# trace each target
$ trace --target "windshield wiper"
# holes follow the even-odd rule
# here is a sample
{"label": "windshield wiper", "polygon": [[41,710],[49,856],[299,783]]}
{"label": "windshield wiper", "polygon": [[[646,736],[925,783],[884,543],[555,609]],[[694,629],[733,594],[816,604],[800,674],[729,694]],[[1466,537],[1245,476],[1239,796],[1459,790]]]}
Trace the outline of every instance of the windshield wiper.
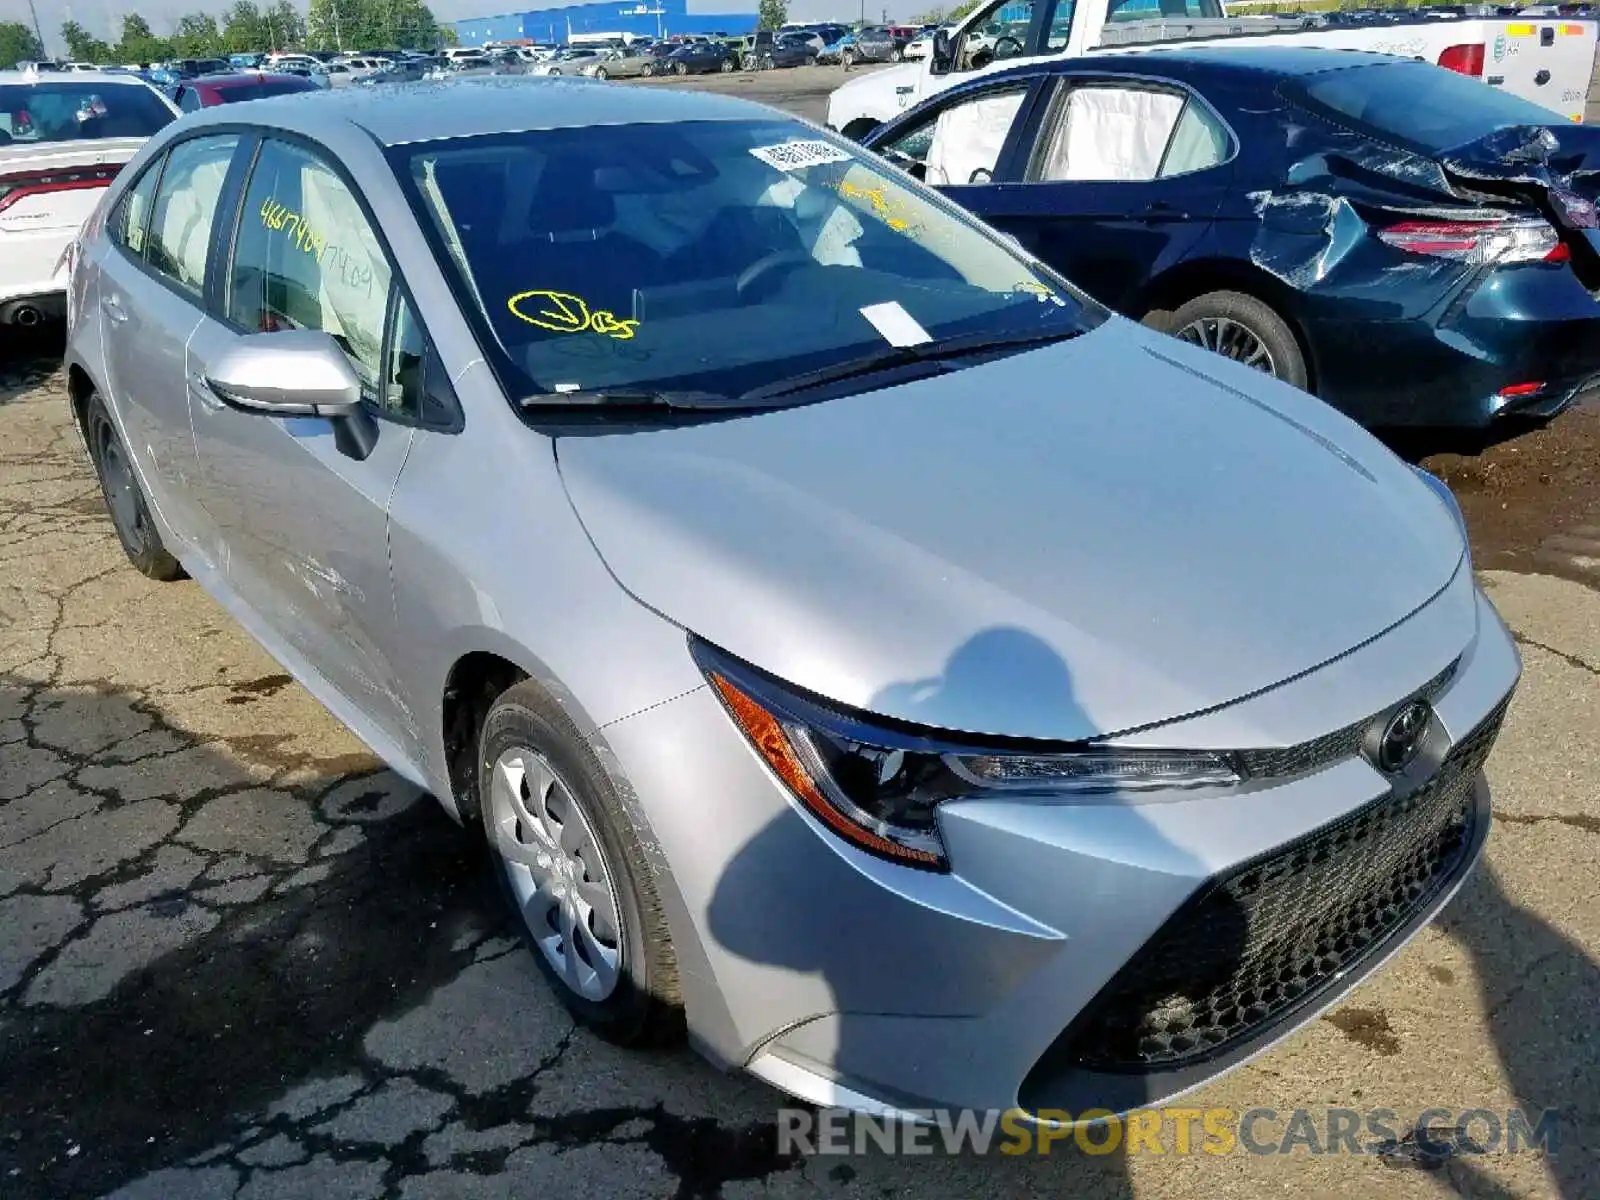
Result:
{"label": "windshield wiper", "polygon": [[660,409],[694,411],[749,407],[742,399],[705,391],[656,389],[645,387],[615,386],[547,393],[538,393],[521,399],[518,406],[525,410],[562,410],[592,408],[615,410]]}
{"label": "windshield wiper", "polygon": [[1047,333],[986,333],[965,335],[907,346],[884,348],[862,356],[778,380],[741,394],[740,401],[762,401],[790,395],[856,377],[905,365],[944,361],[992,349],[1019,350],[1070,339],[1084,331],[1075,328]]}

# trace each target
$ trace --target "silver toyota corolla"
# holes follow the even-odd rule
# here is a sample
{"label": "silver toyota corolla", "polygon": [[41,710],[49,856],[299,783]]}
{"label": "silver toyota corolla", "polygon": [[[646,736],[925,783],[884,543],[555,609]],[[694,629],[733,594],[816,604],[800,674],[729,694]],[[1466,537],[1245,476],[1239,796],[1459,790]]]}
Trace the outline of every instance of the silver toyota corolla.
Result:
{"label": "silver toyota corolla", "polygon": [[1166,1098],[1257,1053],[1342,995],[1440,910],[1480,854],[1490,821],[1482,770],[1520,667],[1506,629],[1474,582],[1459,513],[1446,490],[1307,394],[1114,317],[947,201],[842,140],[768,109],[712,94],[487,79],[273,99],[194,114],[162,131],[122,173],[72,252],[69,366],[73,409],[129,559],[155,579],[190,574],[390,765],[480,831],[537,963],[581,1022],[622,1043],[689,1035],[705,1054],[810,1100],[878,1111],[950,1106],[1117,1110]]}

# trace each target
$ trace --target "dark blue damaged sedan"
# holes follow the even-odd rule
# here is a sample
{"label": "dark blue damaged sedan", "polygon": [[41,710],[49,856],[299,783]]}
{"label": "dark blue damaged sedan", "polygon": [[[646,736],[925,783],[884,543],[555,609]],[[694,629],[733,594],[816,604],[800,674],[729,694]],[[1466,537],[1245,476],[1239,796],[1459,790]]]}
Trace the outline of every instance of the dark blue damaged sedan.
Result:
{"label": "dark blue damaged sedan", "polygon": [[1600,383],[1600,246],[1594,202],[1600,191],[1600,131],[1558,122],[1547,109],[1421,61],[1339,50],[1226,47],[1115,54],[1045,62],[982,77],[941,93],[874,133],[866,144],[941,189],[1110,307],[1300,386],[1369,426],[1487,426],[1510,414],[1549,417]]}

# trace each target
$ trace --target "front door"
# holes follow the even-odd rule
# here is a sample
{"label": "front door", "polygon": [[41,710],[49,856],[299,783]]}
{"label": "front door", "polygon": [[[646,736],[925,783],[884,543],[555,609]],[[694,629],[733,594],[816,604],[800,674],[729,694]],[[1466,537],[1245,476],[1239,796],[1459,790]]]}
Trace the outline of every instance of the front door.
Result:
{"label": "front door", "polygon": [[[386,255],[345,179],[318,155],[295,144],[263,140],[244,191],[238,231],[221,289],[221,312],[204,320],[190,342],[195,437],[207,504],[226,544],[228,581],[232,590],[293,653],[390,736],[411,744],[408,718],[393,677],[394,609],[388,558],[388,504],[415,429],[392,419],[385,402],[385,346],[403,347],[405,339],[385,339],[392,313],[403,317]],[[358,462],[336,448],[333,424],[326,419],[273,417],[226,407],[203,383],[206,367],[245,336],[294,329],[328,331],[348,354],[381,421],[372,455]]]}

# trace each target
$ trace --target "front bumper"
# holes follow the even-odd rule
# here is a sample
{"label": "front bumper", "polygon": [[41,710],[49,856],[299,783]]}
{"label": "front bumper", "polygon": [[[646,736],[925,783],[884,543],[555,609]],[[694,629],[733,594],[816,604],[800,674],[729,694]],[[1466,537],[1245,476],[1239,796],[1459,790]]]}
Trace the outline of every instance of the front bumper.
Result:
{"label": "front bumper", "polygon": [[[842,844],[789,801],[705,688],[602,731],[630,783],[659,855],[691,1029],[703,1050],[813,1102],[886,1113],[932,1108],[1120,1110],[1167,1099],[1251,1058],[1337,1000],[1436,914],[1473,866],[1488,834],[1488,802],[1480,768],[1519,670],[1515,647],[1487,600],[1474,591],[1467,603],[1478,631],[1455,641],[1450,673],[1441,672],[1426,610],[1343,661],[1238,707],[1304,704],[1320,695],[1334,713],[1353,701],[1350,677],[1376,661],[1411,675],[1385,705],[1433,685],[1434,724],[1416,773],[1395,784],[1332,734],[1315,749],[1278,757],[1284,773],[1224,791],[1173,793],[1134,804],[983,800],[947,804],[940,817],[953,871],[939,876],[883,862]],[[1214,713],[1171,729],[1218,728]],[[1342,880],[1351,895],[1338,904],[1328,899]],[[1373,717],[1383,704],[1345,715]]]}

